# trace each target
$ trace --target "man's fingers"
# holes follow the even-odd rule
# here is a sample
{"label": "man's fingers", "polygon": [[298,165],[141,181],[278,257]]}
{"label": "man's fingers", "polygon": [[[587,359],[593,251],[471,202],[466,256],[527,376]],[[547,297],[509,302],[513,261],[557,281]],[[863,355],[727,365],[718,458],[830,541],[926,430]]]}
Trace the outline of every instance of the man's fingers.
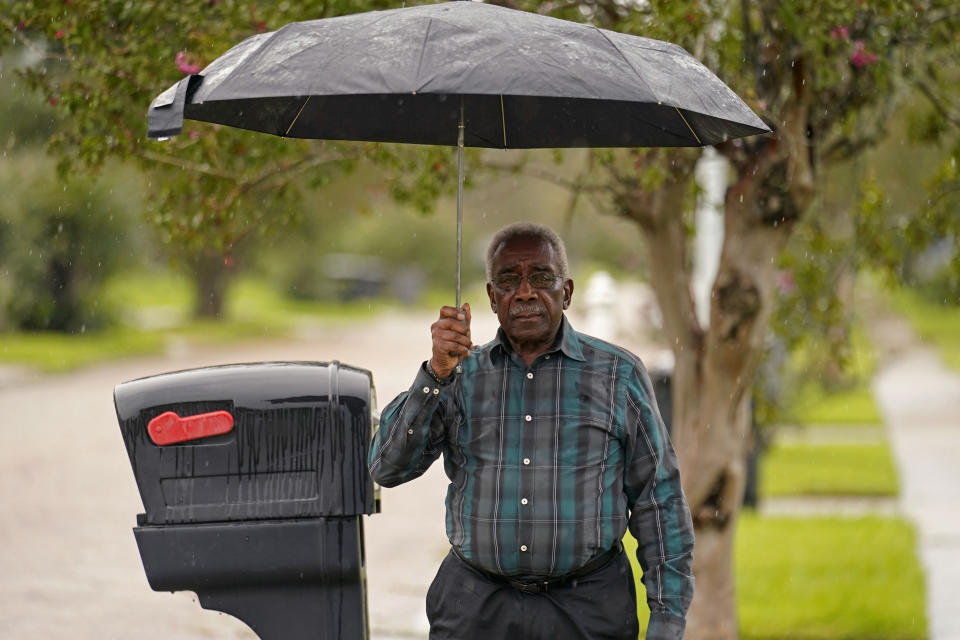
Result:
{"label": "man's fingers", "polygon": [[471,316],[469,304],[465,303],[462,308],[447,306],[441,307],[438,320],[431,325],[434,361],[443,365],[452,367],[461,359],[470,355],[470,350],[473,346],[470,334],[470,324]]}
{"label": "man's fingers", "polygon": [[472,345],[470,337],[462,332],[462,327],[454,330],[447,330],[440,328],[433,330],[433,342],[440,345],[449,343],[461,345],[469,349]]}

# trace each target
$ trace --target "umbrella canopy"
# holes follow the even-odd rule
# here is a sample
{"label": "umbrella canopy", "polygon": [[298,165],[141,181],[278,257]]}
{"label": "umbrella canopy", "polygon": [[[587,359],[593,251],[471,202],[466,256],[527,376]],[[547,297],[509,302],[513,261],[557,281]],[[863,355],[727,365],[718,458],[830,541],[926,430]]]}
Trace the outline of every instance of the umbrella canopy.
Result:
{"label": "umbrella canopy", "polygon": [[498,148],[701,146],[771,131],[742,100],[709,70],[677,45],[479,2],[457,1],[293,23],[273,32],[251,36],[218,58],[200,73],[188,76],[158,96],[148,108],[148,136],[159,139],[180,133],[185,118],[269,133],[283,137],[451,145],[458,145],[457,254],[456,303],[460,307],[462,235],[463,146]]}
{"label": "umbrella canopy", "polygon": [[198,74],[184,79],[157,97],[149,108],[149,136],[163,137],[179,133],[184,118],[228,125],[287,137],[457,145],[461,104],[464,112],[464,146],[498,148],[700,146],[770,131],[742,100],[702,64],[677,45],[493,5],[458,1],[293,23],[273,32],[254,35],[235,46]]}

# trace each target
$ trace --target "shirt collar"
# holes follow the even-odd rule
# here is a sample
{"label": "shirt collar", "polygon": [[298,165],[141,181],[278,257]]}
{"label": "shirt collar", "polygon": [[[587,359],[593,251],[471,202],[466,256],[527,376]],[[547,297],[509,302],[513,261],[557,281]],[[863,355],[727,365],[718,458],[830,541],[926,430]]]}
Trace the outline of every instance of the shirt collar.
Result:
{"label": "shirt collar", "polygon": [[[557,337],[552,347],[544,353],[554,353],[558,350],[568,357],[581,361],[585,361],[579,334],[571,326],[565,314],[563,314]],[[491,342],[492,346],[488,353],[491,363],[495,352],[500,351],[505,355],[512,353],[513,349],[502,327],[497,330],[496,338]]]}

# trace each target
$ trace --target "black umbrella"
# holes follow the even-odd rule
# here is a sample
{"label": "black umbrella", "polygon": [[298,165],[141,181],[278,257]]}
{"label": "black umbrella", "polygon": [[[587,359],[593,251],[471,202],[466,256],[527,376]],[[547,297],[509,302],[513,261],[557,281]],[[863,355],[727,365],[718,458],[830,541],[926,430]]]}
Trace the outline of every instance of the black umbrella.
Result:
{"label": "black umbrella", "polygon": [[218,123],[285,137],[458,145],[457,264],[457,307],[460,303],[463,147],[518,148],[581,147],[702,146],[770,130],[740,98],[702,64],[677,45],[478,2],[458,1],[293,23],[273,32],[253,36],[236,45],[198,74],[188,76],[155,98],[148,111],[149,137],[162,138],[181,132],[183,118]]}

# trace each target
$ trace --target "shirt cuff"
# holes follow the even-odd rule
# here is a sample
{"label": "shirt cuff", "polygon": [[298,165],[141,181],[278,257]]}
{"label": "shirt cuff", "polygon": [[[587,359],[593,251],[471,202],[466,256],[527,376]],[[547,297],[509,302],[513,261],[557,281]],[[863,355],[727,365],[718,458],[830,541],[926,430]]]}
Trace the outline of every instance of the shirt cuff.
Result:
{"label": "shirt cuff", "polygon": [[426,369],[426,364],[423,364],[419,369],[416,377],[410,389],[410,393],[415,396],[421,397],[420,400],[415,401],[418,406],[421,403],[430,404],[440,394],[441,394],[448,385],[439,384],[435,377],[428,373]]}
{"label": "shirt cuff", "polygon": [[455,373],[452,373],[445,378],[441,378],[433,369],[430,363],[430,360],[426,360],[422,366],[423,369],[438,385],[445,386],[449,384],[453,381]]}
{"label": "shirt cuff", "polygon": [[685,628],[685,619],[671,614],[651,612],[645,638],[648,640],[682,640]]}

